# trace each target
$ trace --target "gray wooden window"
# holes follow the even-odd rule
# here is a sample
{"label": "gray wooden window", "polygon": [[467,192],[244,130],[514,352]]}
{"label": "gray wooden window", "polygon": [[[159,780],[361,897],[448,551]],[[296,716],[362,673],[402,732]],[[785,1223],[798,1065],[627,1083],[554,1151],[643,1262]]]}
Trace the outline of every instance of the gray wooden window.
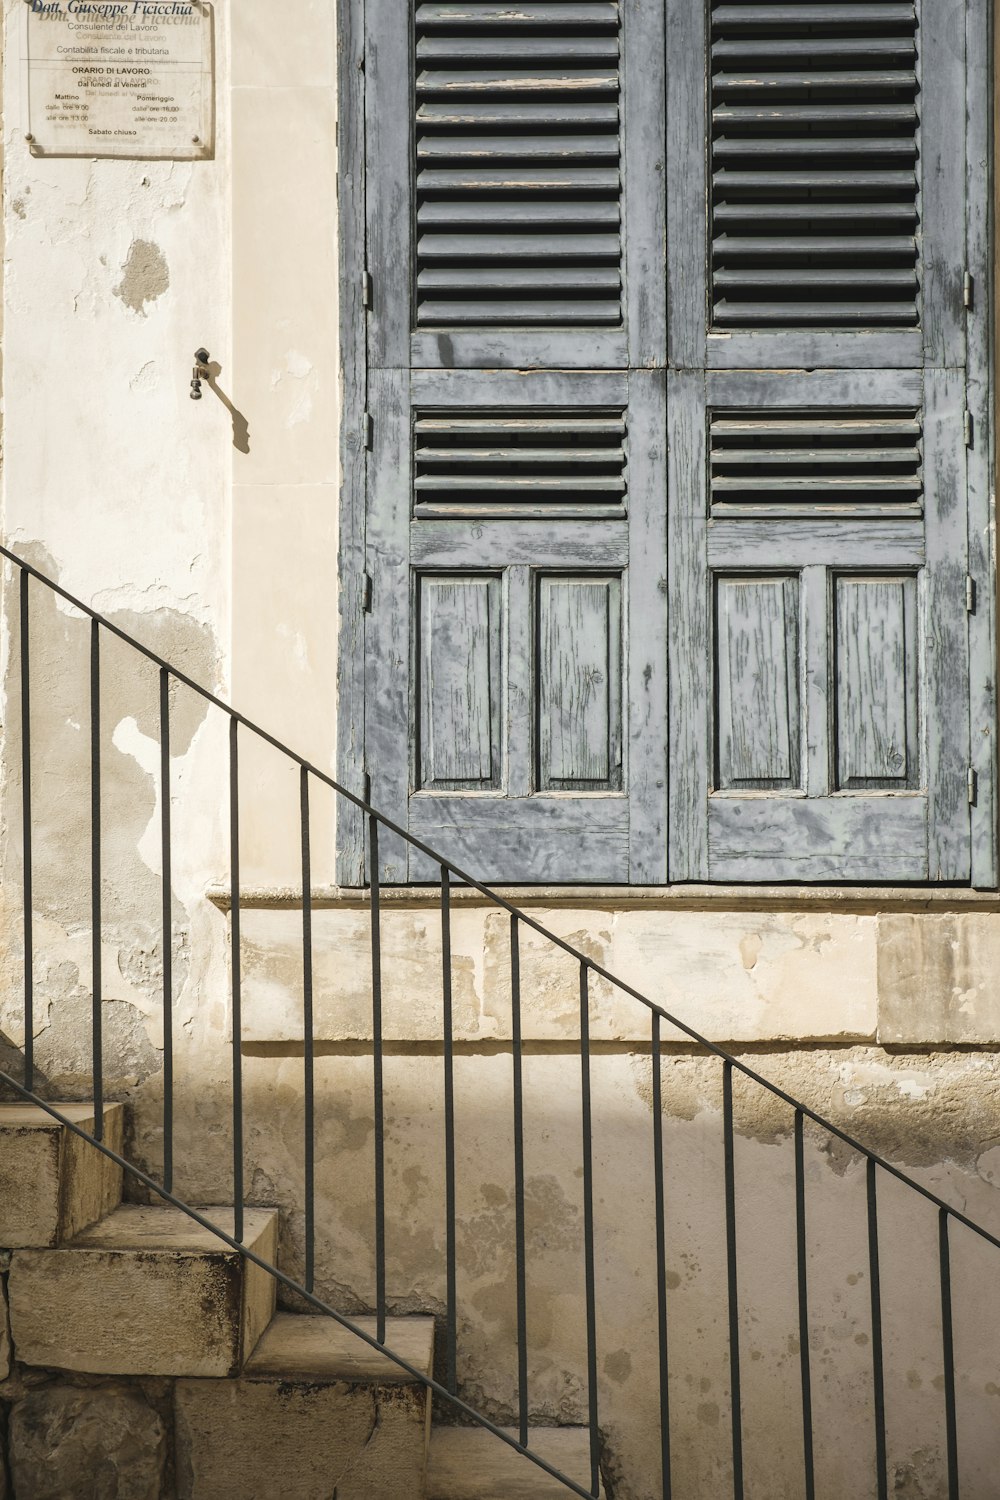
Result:
{"label": "gray wooden window", "polygon": [[[993,593],[990,555],[989,100],[987,0],[817,0],[779,5],[748,0],[524,0],[520,6],[352,0],[344,18],[340,178],[352,186],[344,212],[346,422],[342,557],[341,772],[350,782],[363,755],[375,802],[416,834],[491,880],[653,884],[676,880],[995,883]],[[391,838],[382,847],[383,880],[421,880],[435,872]],[[343,818],[341,879],[366,878],[360,825]]]}

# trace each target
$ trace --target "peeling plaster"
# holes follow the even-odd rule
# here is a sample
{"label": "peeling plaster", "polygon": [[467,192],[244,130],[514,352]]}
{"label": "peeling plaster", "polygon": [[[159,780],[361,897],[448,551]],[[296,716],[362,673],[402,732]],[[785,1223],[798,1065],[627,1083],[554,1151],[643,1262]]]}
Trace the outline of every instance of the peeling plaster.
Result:
{"label": "peeling plaster", "polygon": [[148,240],[134,240],[122,268],[123,275],[120,284],[114,288],[114,295],[134,312],[145,315],[146,304],[155,301],[166,292],[170,284],[169,270],[165,256],[159,246]]}

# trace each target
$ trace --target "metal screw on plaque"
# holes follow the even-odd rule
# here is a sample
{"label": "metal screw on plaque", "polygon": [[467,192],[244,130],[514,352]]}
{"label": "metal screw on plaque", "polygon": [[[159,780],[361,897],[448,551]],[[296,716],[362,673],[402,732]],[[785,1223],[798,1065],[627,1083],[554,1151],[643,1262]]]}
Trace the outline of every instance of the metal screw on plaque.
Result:
{"label": "metal screw on plaque", "polygon": [[200,144],[200,138],[197,134],[192,137],[192,143],[196,144]]}
{"label": "metal screw on plaque", "polygon": [[27,143],[33,143],[35,139],[33,133],[27,132],[24,137]]}
{"label": "metal screw on plaque", "polygon": [[210,379],[211,373],[208,367],[210,358],[209,352],[203,348],[199,348],[194,354],[195,364],[191,381],[190,400],[202,400],[202,379]]}

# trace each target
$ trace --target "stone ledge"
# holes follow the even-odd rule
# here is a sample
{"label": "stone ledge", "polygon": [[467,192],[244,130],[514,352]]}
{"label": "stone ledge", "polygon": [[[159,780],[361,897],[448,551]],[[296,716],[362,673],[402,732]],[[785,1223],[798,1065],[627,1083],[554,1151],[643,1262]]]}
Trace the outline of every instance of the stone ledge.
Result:
{"label": "stone ledge", "polygon": [[[490,886],[492,894],[520,909],[594,908],[598,910],[781,911],[811,910],[866,913],[978,910],[1000,912],[1000,893],[956,887],[803,886],[680,884],[660,887],[600,886]],[[383,906],[438,910],[440,903],[439,886],[381,886],[380,901]],[[285,908],[302,909],[302,888],[274,887],[248,887],[240,893],[241,909]],[[370,910],[368,888],[317,886],[312,891],[312,909]],[[478,889],[457,884],[451,887],[452,905],[491,907],[496,904]],[[229,887],[213,886],[206,890],[207,899],[227,913],[232,902]]]}

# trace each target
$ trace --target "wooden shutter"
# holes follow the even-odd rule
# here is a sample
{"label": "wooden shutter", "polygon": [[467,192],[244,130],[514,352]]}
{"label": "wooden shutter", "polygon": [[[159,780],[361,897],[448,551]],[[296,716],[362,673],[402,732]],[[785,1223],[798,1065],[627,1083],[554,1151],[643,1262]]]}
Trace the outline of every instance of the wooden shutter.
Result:
{"label": "wooden shutter", "polygon": [[[414,833],[480,876],[491,880],[657,882],[666,877],[666,602],[662,585],[666,520],[658,474],[664,451],[662,377],[651,373],[373,371],[374,429],[368,535],[374,606],[368,629],[367,746],[377,799]],[[386,839],[381,850],[383,880],[433,879],[433,867],[398,840]]]}
{"label": "wooden shutter", "polygon": [[964,382],[959,371],[859,372],[845,386],[843,375],[721,373],[675,376],[674,398],[684,450],[675,454],[673,473],[706,476],[686,526],[676,526],[671,555],[673,723],[689,727],[675,742],[671,865],[676,875],[723,880],[969,881],[971,873],[968,602]]}
{"label": "wooden shutter", "polygon": [[989,529],[988,276],[983,213],[987,201],[986,5],[942,6],[927,0],[822,0],[787,4],[713,0],[706,9],[668,0],[669,385],[671,878],[730,881],[995,882],[992,566],[982,542]]}
{"label": "wooden shutter", "polygon": [[[369,326],[369,402],[374,442],[368,464],[367,551],[372,610],[366,624],[366,751],[374,800],[410,830],[482,877],[505,881],[663,881],[666,877],[666,648],[664,456],[664,301],[663,16],[642,0],[526,0],[514,6],[368,0],[366,66],[369,254],[372,280]],[[398,840],[381,845],[383,880],[420,880],[437,872]]]}

